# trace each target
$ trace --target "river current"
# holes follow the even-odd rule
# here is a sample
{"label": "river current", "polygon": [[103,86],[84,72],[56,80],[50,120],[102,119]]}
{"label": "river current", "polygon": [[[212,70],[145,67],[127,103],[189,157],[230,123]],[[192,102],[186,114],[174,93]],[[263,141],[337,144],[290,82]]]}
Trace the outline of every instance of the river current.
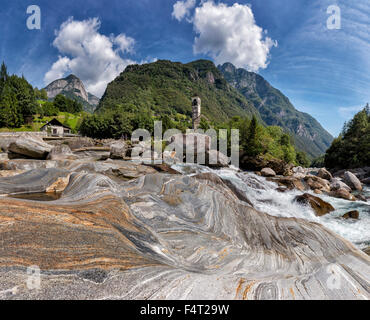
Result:
{"label": "river current", "polygon": [[[332,197],[325,195],[317,195],[310,191],[304,191],[321,198],[332,205],[336,211],[321,217],[317,217],[311,207],[299,204],[293,200],[299,195],[304,193],[296,189],[284,192],[277,191],[278,185],[274,182],[266,181],[268,180],[253,173],[243,172],[230,168],[218,170],[214,170],[206,167],[195,165],[176,165],[172,167],[183,174],[194,175],[201,172],[213,172],[222,178],[230,181],[239,189],[244,192],[246,196],[252,203],[255,209],[277,217],[292,217],[304,219],[319,223],[346,239],[350,241],[359,248],[363,249],[370,246],[370,204],[362,201],[349,201]],[[360,214],[359,220],[341,218],[344,214],[353,210],[358,210]],[[366,197],[370,197],[370,186],[365,186],[364,192]]]}

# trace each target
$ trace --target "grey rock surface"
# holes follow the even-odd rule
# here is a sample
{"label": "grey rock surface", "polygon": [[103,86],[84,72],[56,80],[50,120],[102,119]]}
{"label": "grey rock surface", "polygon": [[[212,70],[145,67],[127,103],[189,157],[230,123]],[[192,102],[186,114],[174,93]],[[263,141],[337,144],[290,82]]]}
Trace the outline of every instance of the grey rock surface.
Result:
{"label": "grey rock surface", "polygon": [[[5,245],[0,248],[0,299],[11,299],[233,299],[369,299],[370,258],[347,241],[317,223],[294,218],[279,218],[257,211],[240,198],[217,176],[210,174],[192,177],[166,174],[148,174],[130,182],[118,183],[107,177],[96,173],[76,172],[71,175],[61,199],[49,203],[0,197],[0,237]],[[50,184],[67,173],[60,171],[60,177],[54,168],[17,176],[12,185],[0,178],[2,193],[8,193],[19,187],[28,189],[42,178]],[[27,266],[36,265],[41,268],[41,286],[38,291],[27,289]]]}

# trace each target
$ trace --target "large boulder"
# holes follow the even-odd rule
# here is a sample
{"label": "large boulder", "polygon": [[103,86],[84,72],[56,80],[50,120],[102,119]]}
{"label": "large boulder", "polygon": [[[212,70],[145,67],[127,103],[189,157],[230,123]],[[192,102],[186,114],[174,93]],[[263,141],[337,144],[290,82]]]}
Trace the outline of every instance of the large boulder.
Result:
{"label": "large boulder", "polygon": [[196,133],[189,133],[185,134],[177,134],[171,137],[171,143],[178,147],[182,147],[185,154],[186,151],[191,152],[197,153],[200,152],[206,152],[210,150],[211,149],[211,145],[212,139],[210,136],[204,134]]}
{"label": "large boulder", "polygon": [[[187,154],[194,156],[187,160],[187,162],[192,161],[192,160],[196,163],[200,161],[205,161],[208,153],[212,148],[212,137],[204,134],[196,133],[188,133],[186,134],[177,134],[171,137],[171,145],[177,152],[176,156],[185,158]],[[184,155],[179,154],[181,149]]]}
{"label": "large boulder", "polygon": [[305,185],[302,181],[301,179],[293,177],[272,177],[267,179],[270,181],[272,181],[278,183],[279,186],[289,188],[287,189],[292,190],[296,189],[302,191],[306,190],[306,186]]}
{"label": "large boulder", "polygon": [[322,216],[327,214],[335,210],[333,206],[320,198],[307,193],[300,196],[297,196],[295,200],[299,203],[302,204],[311,206],[317,216]]}
{"label": "large boulder", "polygon": [[352,188],[352,190],[362,191],[363,188],[361,183],[359,179],[352,173],[348,171],[347,170],[344,174],[344,179],[348,186]]}
{"label": "large boulder", "polygon": [[332,191],[335,191],[340,189],[344,189],[351,193],[352,189],[339,178],[332,178],[330,182],[330,187]]}
{"label": "large boulder", "polygon": [[64,144],[53,147],[52,149],[48,155],[47,160],[76,160],[78,157],[72,153],[72,152],[69,146]]}
{"label": "large boulder", "polygon": [[126,156],[126,152],[127,154],[128,147],[125,141],[121,140],[115,142],[110,145],[110,158],[113,159],[124,159]]}
{"label": "large boulder", "polygon": [[306,183],[310,188],[312,190],[320,190],[326,192],[330,192],[330,182],[317,176],[311,175],[309,175],[304,178],[304,179]]}
{"label": "large boulder", "polygon": [[276,174],[274,170],[270,168],[265,168],[261,170],[261,175],[265,177],[272,177],[276,176]]}
{"label": "large boulder", "polygon": [[352,195],[347,189],[341,188],[340,189],[334,190],[332,190],[329,194],[330,196],[347,200],[351,201],[355,201],[356,200],[355,196]]}
{"label": "large boulder", "polygon": [[329,181],[333,178],[331,173],[327,170],[325,168],[321,168],[318,173],[317,176],[321,178]]}
{"label": "large boulder", "polygon": [[22,134],[13,142],[9,145],[8,150],[9,154],[9,158],[17,158],[17,157],[21,158],[42,159],[46,159],[50,151],[54,147],[44,142],[43,139],[35,135],[29,134]]}
{"label": "large boulder", "polygon": [[213,168],[217,168],[228,167],[229,163],[229,159],[227,156],[220,152],[216,150],[208,150],[206,156],[206,165]]}

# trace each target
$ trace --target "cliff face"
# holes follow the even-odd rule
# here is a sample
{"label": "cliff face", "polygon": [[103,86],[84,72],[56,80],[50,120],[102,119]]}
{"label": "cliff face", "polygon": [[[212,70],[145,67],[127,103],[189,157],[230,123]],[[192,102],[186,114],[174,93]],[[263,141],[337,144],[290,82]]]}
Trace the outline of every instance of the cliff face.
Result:
{"label": "cliff face", "polygon": [[244,69],[238,69],[230,63],[226,63],[218,67],[227,81],[252,103],[259,112],[262,118],[267,125],[276,125],[282,127],[293,135],[297,147],[306,152],[312,157],[317,157],[324,153],[328,148],[333,140],[333,137],[322,127],[318,121],[308,114],[297,111],[286,96],[278,90],[270,85],[262,76]]}
{"label": "cliff face", "polygon": [[54,81],[45,88],[47,92],[49,99],[54,99],[58,94],[62,94],[69,98],[75,99],[80,102],[84,105],[86,111],[94,111],[98,104],[100,100],[95,96],[87,92],[83,83],[79,78],[73,75],[71,75],[65,78],[59,79]]}

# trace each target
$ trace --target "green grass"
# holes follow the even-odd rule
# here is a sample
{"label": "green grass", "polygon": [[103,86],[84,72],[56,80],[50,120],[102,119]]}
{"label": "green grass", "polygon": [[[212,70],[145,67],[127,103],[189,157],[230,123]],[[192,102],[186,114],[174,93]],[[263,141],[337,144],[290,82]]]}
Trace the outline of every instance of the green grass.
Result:
{"label": "green grass", "polygon": [[69,126],[74,132],[77,129],[80,119],[82,119],[84,112],[77,114],[73,114],[65,112],[59,112],[58,116],[54,116],[39,118],[39,115],[35,115],[33,123],[29,125],[24,125],[19,128],[0,128],[0,132],[36,132],[40,131],[41,127],[45,125],[48,122],[55,118],[63,124]]}

